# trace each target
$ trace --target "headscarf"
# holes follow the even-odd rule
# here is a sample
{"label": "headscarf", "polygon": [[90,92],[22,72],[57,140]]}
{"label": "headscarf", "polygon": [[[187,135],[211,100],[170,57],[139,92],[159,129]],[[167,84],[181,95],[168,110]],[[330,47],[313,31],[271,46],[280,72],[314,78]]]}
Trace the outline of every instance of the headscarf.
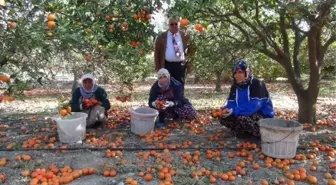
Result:
{"label": "headscarf", "polygon": [[[84,99],[89,99],[93,97],[94,97],[94,92],[98,89],[98,85],[97,85],[93,76],[94,75],[88,74],[84,74],[81,78],[80,86],[80,90],[81,94]],[[86,79],[91,79],[93,85],[91,90],[86,90],[83,85],[83,81]]]}
{"label": "headscarf", "polygon": [[[236,61],[233,67],[233,74],[234,84],[239,88],[244,88],[251,84],[251,83],[253,79],[253,74],[251,70],[249,65],[248,65],[247,61],[243,60],[244,59],[240,59]],[[237,70],[240,70],[245,72],[245,81],[239,83],[235,81],[234,75]]]}
{"label": "headscarf", "polygon": [[168,70],[164,68],[161,68],[158,72],[157,77],[158,75],[158,79],[163,76],[166,76],[168,79],[168,83],[167,85],[163,85],[159,83],[159,82],[158,80],[158,85],[161,89],[166,90],[169,88],[170,84],[170,74]]}

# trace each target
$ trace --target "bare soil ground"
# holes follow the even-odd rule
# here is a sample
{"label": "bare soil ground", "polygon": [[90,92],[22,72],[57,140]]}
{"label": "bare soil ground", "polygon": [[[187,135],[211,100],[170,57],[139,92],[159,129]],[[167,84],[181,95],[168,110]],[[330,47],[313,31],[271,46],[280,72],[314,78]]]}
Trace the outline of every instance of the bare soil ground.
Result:
{"label": "bare soil ground", "polygon": [[[220,93],[214,92],[212,84],[189,84],[186,88],[186,96],[200,112],[201,119],[195,122],[180,120],[169,121],[170,128],[164,129],[155,129],[153,134],[142,137],[131,133],[128,108],[132,106],[147,104],[148,93],[151,83],[139,83],[134,86],[132,101],[123,103],[115,100],[118,93],[119,85],[103,85],[108,91],[113,107],[109,115],[110,120],[108,125],[101,129],[88,129],[86,139],[81,143],[66,145],[59,142],[57,134],[56,124],[52,121],[51,117],[57,114],[57,101],[61,92],[65,97],[70,98],[69,84],[40,88],[25,92],[26,97],[20,100],[0,104],[0,158],[6,158],[7,162],[2,167],[0,161],[0,173],[6,177],[3,184],[17,185],[30,184],[34,176],[23,177],[21,173],[28,169],[31,174],[37,169],[44,169],[48,171],[51,164],[55,165],[60,171],[67,165],[73,170],[82,170],[88,168],[95,168],[94,174],[81,176],[70,183],[71,185],[126,184],[127,177],[132,177],[139,184],[155,185],[166,180],[160,178],[160,172],[162,168],[166,167],[176,172],[170,176],[174,185],[210,184],[210,178],[214,177],[217,184],[260,184],[263,178],[271,184],[277,184],[277,180],[284,178],[286,182],[290,181],[288,172],[295,174],[295,170],[305,167],[307,176],[311,175],[317,178],[319,184],[323,185],[329,183],[324,173],[330,173],[335,180],[335,141],[336,103],[335,96],[331,93],[320,97],[317,105],[319,125],[304,125],[304,130],[300,136],[299,145],[297,152],[298,156],[289,165],[289,172],[279,164],[286,164],[285,160],[274,162],[271,167],[265,167],[272,159],[260,159],[260,142],[252,140],[237,139],[224,127],[219,124],[217,120],[210,117],[210,110],[223,105],[227,95],[229,85],[225,85]],[[271,93],[274,106],[277,110],[277,116],[286,119],[295,119],[297,107],[296,98],[286,83],[268,84],[268,88]],[[116,169],[118,173],[115,177],[104,177],[103,172],[111,169]],[[139,172],[150,173],[154,178],[150,181],[145,181],[144,177],[138,176]],[[31,155],[31,160],[27,161],[17,160],[18,155]],[[297,185],[309,184],[307,179],[297,180],[293,179]],[[234,181],[224,180],[224,173],[235,177]],[[240,162],[244,162],[245,175],[237,166]],[[30,149],[30,143],[33,150],[20,151],[25,143]],[[260,164],[260,169],[253,169],[254,162]],[[211,120],[211,124],[201,125],[200,121],[207,122]],[[229,158],[228,153],[236,154],[234,158]],[[305,155],[304,159],[298,161],[300,154]],[[12,151],[6,151],[7,146],[11,145]],[[124,148],[115,152],[113,148]],[[236,147],[242,143],[246,144],[242,147]],[[46,180],[41,177],[40,183]],[[105,151],[108,147],[113,151]],[[249,158],[242,155],[248,154]],[[49,148],[44,150],[38,148]],[[196,177],[191,177],[197,173]],[[169,175],[165,179],[170,179]],[[162,150],[166,148],[170,150]]]}

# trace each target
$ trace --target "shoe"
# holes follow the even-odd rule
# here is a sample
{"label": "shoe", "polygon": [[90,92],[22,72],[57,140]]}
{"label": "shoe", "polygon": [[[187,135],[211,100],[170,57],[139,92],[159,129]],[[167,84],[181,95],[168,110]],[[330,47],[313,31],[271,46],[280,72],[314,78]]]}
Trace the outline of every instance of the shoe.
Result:
{"label": "shoe", "polygon": [[161,128],[165,127],[165,123],[163,122],[157,122],[156,125],[157,128]]}

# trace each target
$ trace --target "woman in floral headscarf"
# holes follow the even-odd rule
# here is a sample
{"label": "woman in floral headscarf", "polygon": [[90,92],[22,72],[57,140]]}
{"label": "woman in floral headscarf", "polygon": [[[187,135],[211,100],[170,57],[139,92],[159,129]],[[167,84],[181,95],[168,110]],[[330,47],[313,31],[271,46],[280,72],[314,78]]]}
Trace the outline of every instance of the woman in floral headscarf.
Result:
{"label": "woman in floral headscarf", "polygon": [[[157,125],[158,128],[165,126],[165,118],[175,118],[192,119],[196,117],[197,112],[192,106],[190,102],[184,97],[182,84],[171,76],[167,69],[161,68],[158,72],[158,79],[151,88],[149,98],[149,106],[152,108],[158,109],[159,113],[159,119]],[[162,108],[157,107],[156,101],[164,101],[165,103]]]}
{"label": "woman in floral headscarf", "polygon": [[240,137],[247,137],[252,135],[258,137],[260,137],[259,125],[257,123],[259,119],[266,118],[274,118],[274,114],[272,102],[269,96],[269,94],[264,82],[254,78],[251,70],[248,64],[245,60],[239,59],[234,65],[233,70],[233,74],[234,83],[232,84],[226,106],[221,107],[222,110],[227,109],[230,113],[221,118],[220,123],[228,128],[233,132],[235,136]]}
{"label": "woman in floral headscarf", "polygon": [[[94,78],[91,74],[86,74],[82,76],[80,86],[74,92],[73,90],[72,98],[70,102],[71,107],[73,112],[84,112],[88,113],[87,123],[87,127],[91,127],[94,128],[100,126],[106,122],[107,116],[107,112],[110,108],[110,103],[108,99],[106,91],[102,88],[97,85]],[[90,102],[97,102],[94,104]]]}

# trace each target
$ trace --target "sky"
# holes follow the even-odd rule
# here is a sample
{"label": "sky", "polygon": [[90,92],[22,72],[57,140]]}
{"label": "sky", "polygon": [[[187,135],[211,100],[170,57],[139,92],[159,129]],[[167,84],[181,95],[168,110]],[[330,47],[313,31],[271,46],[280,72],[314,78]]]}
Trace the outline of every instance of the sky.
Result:
{"label": "sky", "polygon": [[168,19],[164,12],[165,11],[168,9],[169,5],[165,2],[164,2],[160,11],[153,13],[151,23],[152,24],[155,26],[154,30],[156,33],[164,31],[168,29]]}

